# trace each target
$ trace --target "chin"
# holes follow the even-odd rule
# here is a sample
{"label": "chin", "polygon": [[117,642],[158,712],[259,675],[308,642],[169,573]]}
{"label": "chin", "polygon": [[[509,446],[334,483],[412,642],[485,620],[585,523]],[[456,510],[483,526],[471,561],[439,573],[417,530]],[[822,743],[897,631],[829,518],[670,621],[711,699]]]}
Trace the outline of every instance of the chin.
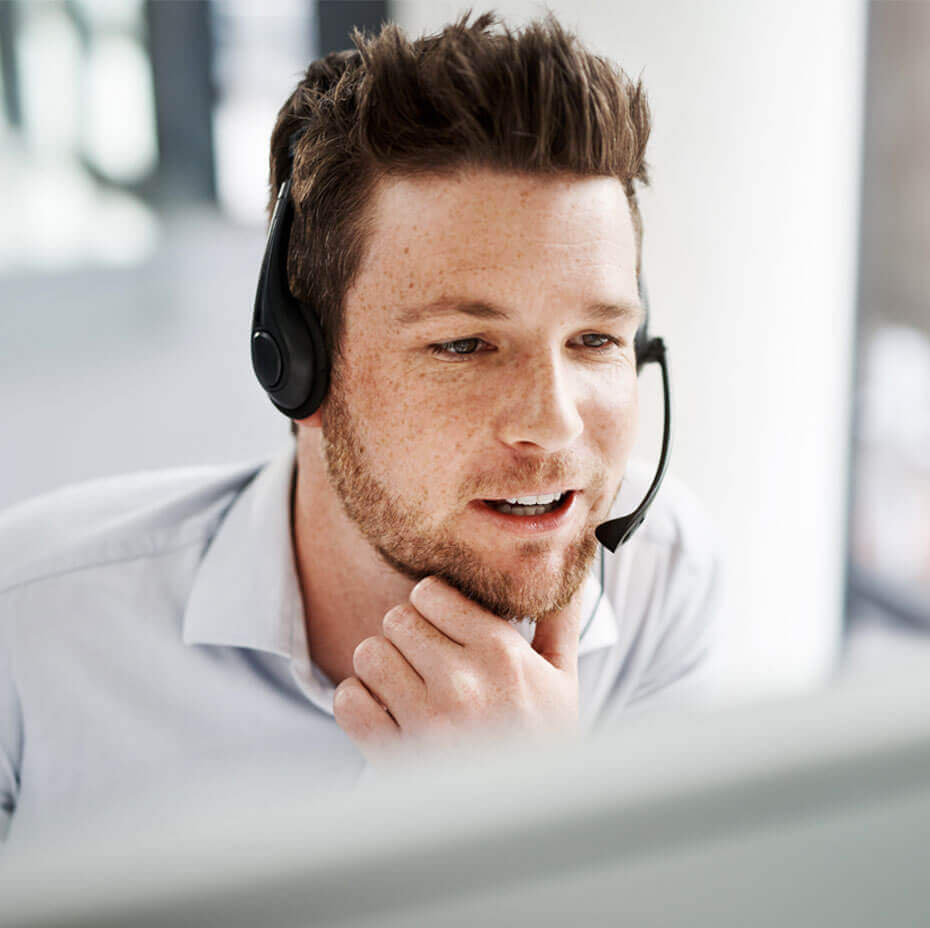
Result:
{"label": "chin", "polygon": [[553,548],[535,542],[531,544],[514,546],[513,550],[489,559],[489,565],[495,567],[511,576],[516,583],[531,577],[535,585],[556,583],[569,566],[570,560],[566,547]]}

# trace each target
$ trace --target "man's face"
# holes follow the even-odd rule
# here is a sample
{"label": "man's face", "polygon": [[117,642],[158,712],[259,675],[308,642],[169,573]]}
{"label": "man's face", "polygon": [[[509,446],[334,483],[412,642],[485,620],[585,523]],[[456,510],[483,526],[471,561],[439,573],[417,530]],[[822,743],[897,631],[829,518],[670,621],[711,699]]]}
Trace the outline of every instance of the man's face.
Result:
{"label": "man's face", "polygon": [[[501,617],[541,617],[566,605],[585,578],[596,552],[595,525],[604,520],[616,495],[636,433],[637,385],[633,340],[639,319],[634,231],[622,184],[613,178],[547,177],[476,170],[451,175],[380,180],[373,196],[369,245],[345,304],[344,361],[338,365],[322,412],[323,448],[329,476],[349,515],[385,561],[413,580],[433,573]],[[553,526],[527,516],[501,515],[484,501],[572,490]]]}

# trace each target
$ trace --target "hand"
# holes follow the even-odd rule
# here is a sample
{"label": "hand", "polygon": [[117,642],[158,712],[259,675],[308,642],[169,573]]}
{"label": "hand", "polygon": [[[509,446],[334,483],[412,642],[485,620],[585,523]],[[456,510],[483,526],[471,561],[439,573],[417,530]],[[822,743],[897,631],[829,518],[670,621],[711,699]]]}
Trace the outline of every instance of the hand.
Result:
{"label": "hand", "polygon": [[408,602],[391,608],[383,617],[381,635],[363,639],[353,654],[354,675],[341,682],[334,695],[334,718],[371,762],[378,760],[412,741],[451,742],[462,732],[479,728],[509,728],[531,733],[576,726],[578,713],[577,653],[580,622],[581,589],[566,608],[539,623],[531,646],[511,624],[482,608],[437,577],[427,577],[413,589]]}

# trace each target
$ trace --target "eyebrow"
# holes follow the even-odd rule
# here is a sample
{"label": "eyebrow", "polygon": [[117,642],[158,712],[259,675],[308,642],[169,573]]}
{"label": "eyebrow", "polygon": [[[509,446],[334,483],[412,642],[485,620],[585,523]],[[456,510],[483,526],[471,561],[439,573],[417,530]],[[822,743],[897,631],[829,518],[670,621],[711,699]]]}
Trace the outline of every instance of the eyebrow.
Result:
{"label": "eyebrow", "polygon": [[[512,316],[506,310],[484,301],[446,297],[442,297],[425,305],[406,308],[397,315],[396,320],[401,326],[411,326],[424,321],[456,315],[465,315],[482,320],[508,320]],[[595,303],[585,307],[582,315],[600,322],[609,323],[633,319],[639,324],[644,316],[644,309],[639,301],[616,303]]]}

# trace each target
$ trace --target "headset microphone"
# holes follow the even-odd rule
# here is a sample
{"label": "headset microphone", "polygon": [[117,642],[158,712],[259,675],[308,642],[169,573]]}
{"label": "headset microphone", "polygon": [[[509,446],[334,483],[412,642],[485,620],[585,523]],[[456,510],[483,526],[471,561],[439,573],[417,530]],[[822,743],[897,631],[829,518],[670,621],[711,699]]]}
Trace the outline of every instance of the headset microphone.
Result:
{"label": "headset microphone", "polygon": [[[288,285],[287,266],[288,248],[294,213],[290,174],[281,185],[270,225],[256,293],[252,322],[251,351],[253,371],[274,406],[292,419],[306,418],[318,409],[326,394],[329,383],[329,361],[322,328],[317,314],[312,307],[304,307],[292,294]],[[665,344],[661,339],[648,336],[648,301],[644,285],[640,279],[640,298],[645,310],[644,320],[634,337],[637,371],[647,363],[658,363],[661,367],[665,405],[663,438],[660,460],[654,479],[643,501],[632,514],[601,523],[595,530],[597,540],[612,552],[629,538],[644,519],[648,508],[657,493],[667,467],[670,442],[670,396]],[[290,139],[289,154],[292,163],[296,144],[301,133],[299,129]]]}

